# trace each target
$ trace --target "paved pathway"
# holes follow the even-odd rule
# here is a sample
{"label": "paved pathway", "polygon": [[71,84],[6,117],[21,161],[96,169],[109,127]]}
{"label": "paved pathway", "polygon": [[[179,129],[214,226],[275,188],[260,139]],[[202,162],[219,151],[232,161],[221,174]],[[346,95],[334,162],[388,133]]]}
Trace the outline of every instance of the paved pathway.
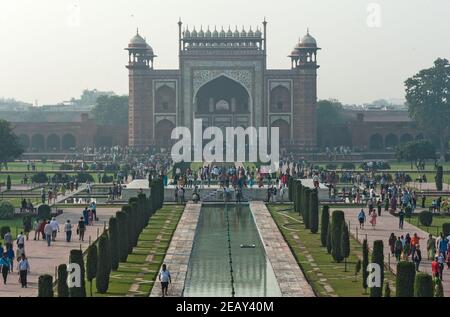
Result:
{"label": "paved pathway", "polygon": [[[196,230],[201,208],[201,204],[188,203],[185,208],[182,216],[178,224],[163,262],[171,273],[171,283],[168,290],[169,296],[174,297],[182,297],[191,253],[193,246]],[[162,296],[160,284],[156,283],[151,292],[150,297],[160,297]]]}
{"label": "paved pathway", "polygon": [[283,297],[314,297],[315,295],[311,287],[308,283],[303,273],[297,263],[288,245],[284,239],[275,222],[271,216],[266,206],[263,202],[251,202],[250,207],[257,227],[268,258],[272,266]]}
{"label": "paved pathway", "polygon": [[[431,274],[431,261],[427,261],[426,245],[426,241],[428,238],[428,233],[405,221],[403,230],[398,229],[398,218],[393,216],[390,214],[383,211],[381,217],[377,217],[377,223],[375,231],[367,220],[365,229],[359,229],[357,218],[360,209],[352,208],[354,209],[343,209],[347,223],[350,221],[350,233],[362,243],[367,234],[367,238],[370,250],[372,250],[374,240],[383,240],[384,248],[385,263],[390,263],[391,270],[395,273],[397,264],[396,258],[390,255],[390,249],[388,241],[391,233],[393,233],[397,236],[410,233],[411,237],[415,232],[420,237],[424,238],[420,244],[422,253],[422,261],[420,265],[420,271]],[[444,280],[443,284],[445,297],[450,296],[450,270],[444,269]]]}
{"label": "paved pathway", "polygon": [[[0,297],[38,296],[37,283],[39,275],[46,274],[55,275],[55,269],[59,264],[68,263],[70,250],[82,248],[83,252],[89,245],[89,236],[93,242],[97,237],[97,232],[102,233],[104,224],[108,222],[110,217],[115,214],[118,208],[97,208],[97,214],[99,221],[93,226],[88,226],[85,235],[85,242],[79,242],[76,233],[76,225],[82,213],[82,207],[78,208],[70,208],[64,209],[64,213],[57,218],[60,224],[60,231],[56,240],[49,248],[44,240],[34,241],[34,230],[30,234],[30,240],[25,242],[25,250],[31,266],[31,272],[28,277],[28,288],[22,289],[18,281],[18,276],[16,272],[8,276],[8,283],[4,285],[0,283]],[[72,240],[69,244],[65,240],[65,235],[63,231],[63,225],[69,218],[74,226]],[[17,263],[15,262],[14,270],[16,271]],[[14,243],[15,252],[16,247]]]}

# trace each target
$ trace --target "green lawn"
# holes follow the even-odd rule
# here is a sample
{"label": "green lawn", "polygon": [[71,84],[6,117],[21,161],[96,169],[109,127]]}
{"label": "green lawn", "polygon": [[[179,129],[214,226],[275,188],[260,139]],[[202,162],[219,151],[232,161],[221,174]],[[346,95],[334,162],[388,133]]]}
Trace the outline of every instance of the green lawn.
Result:
{"label": "green lawn", "polygon": [[445,223],[450,223],[450,216],[444,215],[439,215],[437,214],[433,216],[433,219],[432,224],[430,227],[426,227],[420,224],[418,214],[414,214],[409,218],[405,217],[405,221],[410,223],[415,226],[423,230],[436,236],[442,231],[442,225]]}
{"label": "green lawn", "polygon": [[11,230],[13,237],[16,237],[23,229],[23,218],[21,217],[15,217],[14,219],[6,220],[0,220],[0,227],[7,226],[9,226]]}
{"label": "green lawn", "polygon": [[[321,245],[320,238],[320,229],[318,234],[311,234],[309,230],[305,229],[302,218],[297,214],[288,209],[292,208],[292,205],[268,205],[269,209],[272,216],[290,247],[307,278],[318,296],[362,297],[367,296],[364,292],[362,284],[362,276],[360,271],[355,282],[355,266],[358,259],[362,259],[362,247],[360,243],[351,238],[351,249],[350,256],[347,261],[347,272],[345,272],[345,263],[335,263],[332,258]],[[385,278],[391,286],[391,292],[393,292],[395,284],[395,278],[389,271],[385,270]],[[307,252],[311,255],[319,270],[314,270],[307,258],[304,251],[299,246],[303,246]],[[328,284],[333,288],[334,292],[328,293],[320,279],[326,279]]]}
{"label": "green lawn", "polygon": [[[40,162],[35,162],[36,170],[36,171],[51,170],[59,170],[61,163],[53,162],[48,162],[44,163]],[[8,170],[11,171],[27,171],[27,166],[26,162],[9,162],[8,165]],[[6,171],[3,167],[1,171]]]}
{"label": "green lawn", "polygon": [[[95,291],[95,279],[93,282],[93,296],[127,296],[148,297],[155,281],[159,270],[161,266],[173,234],[184,209],[184,206],[172,205],[166,205],[150,219],[148,226],[144,229],[139,238],[138,246],[134,248],[133,253],[129,255],[126,263],[120,263],[119,269],[115,272],[111,272],[109,288],[107,294],[100,294]],[[134,292],[130,291],[131,286],[137,282],[139,280],[139,285]],[[87,292],[89,295],[89,283],[86,281]],[[148,261],[149,255],[151,259]]]}

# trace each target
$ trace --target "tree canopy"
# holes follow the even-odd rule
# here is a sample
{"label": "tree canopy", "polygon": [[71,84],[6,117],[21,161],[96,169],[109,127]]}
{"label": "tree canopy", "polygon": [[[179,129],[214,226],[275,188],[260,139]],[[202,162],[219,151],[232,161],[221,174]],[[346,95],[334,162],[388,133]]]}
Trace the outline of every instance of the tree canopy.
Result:
{"label": "tree canopy", "polygon": [[17,158],[22,154],[24,150],[20,144],[18,137],[13,133],[10,123],[4,120],[0,119],[0,162],[7,162],[12,161]]}
{"label": "tree canopy", "polygon": [[423,161],[429,159],[436,159],[436,150],[434,145],[430,141],[426,140],[419,140],[417,141],[411,141],[397,147],[396,154],[397,159],[402,160],[413,162],[418,162]]}
{"label": "tree canopy", "polygon": [[97,98],[97,103],[95,107],[92,111],[95,117],[98,124],[103,125],[128,125],[128,96],[113,96],[101,96]]}
{"label": "tree canopy", "polygon": [[440,142],[441,157],[445,152],[449,135],[450,117],[450,65],[447,59],[438,58],[434,63],[433,67],[419,71],[420,72],[405,81],[406,92],[406,96],[410,117],[416,121],[420,127],[429,133],[439,138]]}

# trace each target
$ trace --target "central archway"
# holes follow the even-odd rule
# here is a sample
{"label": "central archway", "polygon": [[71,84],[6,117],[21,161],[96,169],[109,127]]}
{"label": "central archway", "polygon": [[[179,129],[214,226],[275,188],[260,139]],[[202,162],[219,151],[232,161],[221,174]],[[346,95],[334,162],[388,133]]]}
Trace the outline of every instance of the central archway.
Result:
{"label": "central archway", "polygon": [[225,75],[221,75],[200,87],[195,96],[194,101],[194,107],[195,109],[194,118],[202,118],[206,126],[231,127],[235,127],[240,126],[245,127],[251,125],[251,98],[247,89],[239,82]]}

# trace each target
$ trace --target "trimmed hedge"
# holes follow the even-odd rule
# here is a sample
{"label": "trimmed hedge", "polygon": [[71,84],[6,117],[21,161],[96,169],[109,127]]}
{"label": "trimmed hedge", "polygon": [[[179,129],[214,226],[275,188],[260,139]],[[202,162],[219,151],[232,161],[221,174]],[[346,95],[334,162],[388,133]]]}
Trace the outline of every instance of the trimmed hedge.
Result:
{"label": "trimmed hedge", "polygon": [[118,211],[116,214],[118,231],[120,237],[119,242],[119,260],[122,262],[126,262],[128,255],[128,244],[129,246],[128,237],[128,216],[126,212],[122,211]]}
{"label": "trimmed hedge", "polygon": [[96,277],[98,260],[97,255],[97,248],[96,244],[92,244],[88,249],[86,264],[86,277],[89,282],[90,286],[90,295],[92,298],[92,282]]}
{"label": "trimmed hedge", "polygon": [[310,217],[311,213],[310,208],[310,197],[311,191],[309,188],[305,188],[304,191],[304,200],[302,214],[303,212],[303,218],[304,224],[306,229],[310,229]]}
{"label": "trimmed hedge", "polygon": [[49,182],[48,181],[48,176],[43,172],[39,172],[35,174],[31,177],[31,179],[33,183],[37,183],[41,184]]}
{"label": "trimmed hedge", "polygon": [[327,233],[327,239],[326,243],[327,253],[331,255],[332,250],[332,246],[331,231],[331,223],[328,224]]}
{"label": "trimmed hedge", "polygon": [[67,283],[68,274],[67,271],[67,265],[65,264],[60,264],[58,267],[58,272],[57,289],[58,297],[69,297],[69,289]]}
{"label": "trimmed hedge", "polygon": [[7,201],[3,201],[0,205],[0,219],[2,220],[6,220],[13,219],[14,217],[14,207],[11,203]]}
{"label": "trimmed hedge", "polygon": [[434,297],[444,297],[444,292],[442,282],[439,278],[435,278],[434,281]]}
{"label": "trimmed hedge", "polygon": [[419,219],[420,223],[424,226],[429,227],[432,225],[433,217],[433,213],[429,211],[422,211],[419,215]]}
{"label": "trimmed hedge", "polygon": [[37,212],[37,218],[40,220],[49,220],[51,217],[51,207],[45,204],[43,204],[39,206]]}
{"label": "trimmed hedge", "polygon": [[321,245],[324,247],[328,246],[327,245],[327,240],[329,221],[329,206],[326,205],[322,207],[321,224]]}
{"label": "trimmed hedge", "polygon": [[107,234],[105,231],[99,238],[98,246],[99,244],[98,251],[98,256],[96,282],[96,286],[97,290],[101,295],[107,292],[109,286],[109,282],[111,269],[111,259],[109,239]]}
{"label": "trimmed hedge", "polygon": [[414,263],[401,261],[397,264],[396,287],[396,297],[414,297],[414,290],[415,274],[416,272]]}
{"label": "trimmed hedge", "polygon": [[118,269],[119,265],[120,258],[119,257],[120,247],[119,243],[118,222],[116,218],[112,216],[109,220],[108,230],[110,243],[111,261],[111,267],[114,272]]}
{"label": "trimmed hedge", "polygon": [[70,297],[86,297],[85,282],[85,268],[82,251],[77,249],[70,250],[69,263],[75,263],[79,265],[81,270],[81,286],[79,287],[70,287],[69,290]]}
{"label": "trimmed hedge", "polygon": [[374,263],[378,264],[380,267],[380,277],[381,283],[380,287],[374,287],[370,288],[370,297],[382,297],[383,284],[384,278],[384,255],[383,251],[384,249],[382,240],[375,240],[373,246],[372,258],[371,262]]}
{"label": "trimmed hedge", "polygon": [[1,239],[4,239],[5,234],[9,232],[11,232],[11,230],[9,226],[2,226],[0,229],[0,235]]}
{"label": "trimmed hedge", "polygon": [[347,258],[350,256],[350,238],[349,229],[345,221],[343,223],[342,221],[341,235],[342,233],[341,240],[341,246],[340,244],[342,256],[346,259]]}
{"label": "trimmed hedge", "polygon": [[435,178],[436,188],[438,191],[442,191],[443,189],[443,168],[442,166],[438,166]]}
{"label": "trimmed hedge", "polygon": [[433,297],[434,289],[433,281],[432,276],[426,273],[417,273],[415,277],[414,290],[414,297]]}
{"label": "trimmed hedge", "polygon": [[7,176],[6,187],[9,192],[11,189],[11,179],[10,175]]}
{"label": "trimmed hedge", "polygon": [[367,283],[367,279],[368,275],[367,268],[369,264],[369,252],[367,239],[364,239],[362,249],[362,258],[363,256],[362,265],[363,286],[364,290],[367,290],[368,286]]}
{"label": "trimmed hedge", "polygon": [[331,254],[334,260],[338,263],[342,262],[344,258],[341,250],[342,232],[342,227],[345,220],[345,216],[343,211],[339,210],[335,210],[332,214],[331,229],[331,243],[332,249]]}
{"label": "trimmed hedge", "polygon": [[53,288],[53,277],[50,275],[46,274],[44,275],[40,275],[38,279],[38,297],[54,297]]}
{"label": "trimmed hedge", "polygon": [[315,234],[318,232],[319,222],[319,207],[318,194],[317,189],[315,189],[311,191],[310,198],[310,209],[309,207],[310,215],[310,229],[311,233]]}

